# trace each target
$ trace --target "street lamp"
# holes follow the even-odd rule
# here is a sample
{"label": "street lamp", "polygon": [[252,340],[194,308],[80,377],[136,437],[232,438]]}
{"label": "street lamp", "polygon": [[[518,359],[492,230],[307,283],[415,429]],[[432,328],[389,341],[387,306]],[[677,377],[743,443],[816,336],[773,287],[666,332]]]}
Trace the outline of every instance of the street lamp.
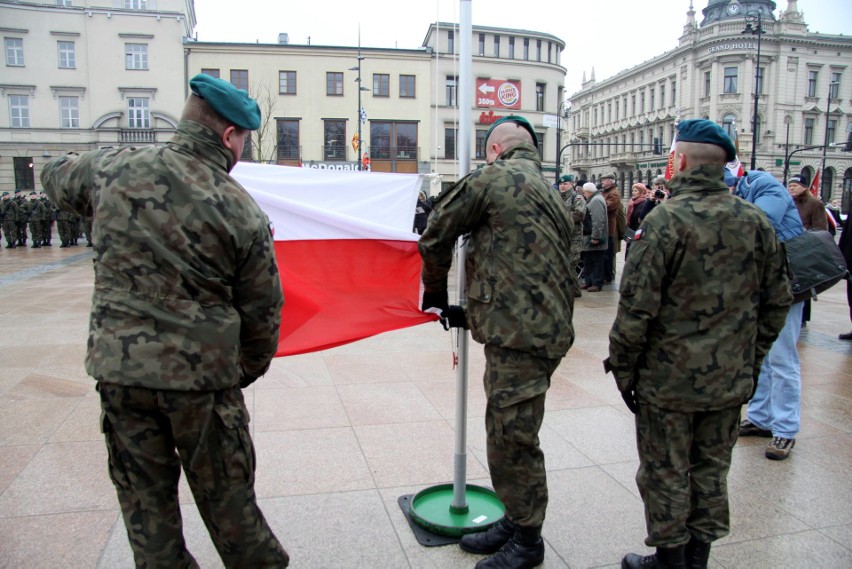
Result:
{"label": "street lamp", "polygon": [[829,84],[829,88],[827,94],[827,99],[826,120],[823,149],[822,160],[822,177],[820,181],[820,199],[825,195],[826,165],[826,153],[829,143],[828,138],[830,114],[830,106],[832,87],[837,85],[839,90],[839,82],[831,81]]}
{"label": "street lamp", "polygon": [[761,53],[761,36],[766,33],[762,26],[762,16],[760,12],[751,11],[745,15],[746,27],[740,34],[757,35],[757,52],[755,70],[754,99],[754,104],[752,122],[752,137],[751,170],[756,170],[756,149],[758,138],[758,117],[759,87],[762,88],[761,81],[760,63]]}
{"label": "street lamp", "polygon": [[357,102],[358,108],[356,116],[357,124],[358,150],[357,163],[356,167],[358,171],[362,169],[362,124],[366,119],[366,113],[362,107],[361,96],[361,92],[370,90],[361,85],[361,61],[365,59],[361,54],[360,37],[360,31],[359,36],[358,54],[357,58],[358,64],[348,70],[357,71],[358,75],[355,81],[358,86],[358,93]]}
{"label": "street lamp", "polygon": [[[564,112],[566,119],[570,113],[570,100],[563,100],[558,107],[557,114],[556,148],[557,152],[556,156],[555,173],[555,182],[558,186],[561,173],[561,157],[562,151],[560,150],[561,146],[561,119]],[[565,105],[567,104],[569,105],[566,109]]]}

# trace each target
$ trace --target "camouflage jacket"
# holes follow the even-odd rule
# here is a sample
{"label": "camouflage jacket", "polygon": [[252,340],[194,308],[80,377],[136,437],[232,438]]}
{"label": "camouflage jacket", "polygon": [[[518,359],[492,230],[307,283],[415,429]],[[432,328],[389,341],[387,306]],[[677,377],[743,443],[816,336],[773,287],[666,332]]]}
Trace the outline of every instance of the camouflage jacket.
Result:
{"label": "camouflage jacket", "polygon": [[0,202],[0,220],[12,222],[16,221],[18,214],[18,203],[11,198],[7,198]]}
{"label": "camouflage jacket", "polygon": [[574,225],[572,234],[575,240],[582,239],[582,226],[585,215],[586,205],[585,198],[575,188],[561,195],[566,209],[570,216]]}
{"label": "camouflage jacket", "polygon": [[60,208],[95,217],[93,230],[95,279],[86,368],[97,381],[156,389],[183,390],[216,390],[237,386],[241,372],[254,377],[263,375],[276,351],[283,299],[268,219],[248,193],[228,174],[234,159],[209,128],[194,122],[182,121],[172,139],[163,147],[104,149],[48,162],[41,177],[46,193]]}
{"label": "camouflage jacket", "polygon": [[646,217],[631,246],[620,287],[620,299],[617,316],[610,333],[610,361],[620,391],[634,386],[639,398],[661,408],[690,412],[724,409],[740,405],[749,399],[762,361],[782,327],[792,300],[784,252],[769,221],[758,208],[732,195],[722,181],[722,167],[703,166],[680,173],[671,182],[672,197]]}
{"label": "camouflage jacket", "polygon": [[445,291],[452,260],[453,246],[459,236],[469,234],[469,245],[466,258],[467,292],[467,319],[473,338],[478,342],[521,351],[548,358],[562,358],[574,341],[572,317],[575,281],[570,262],[572,223],[560,198],[543,177],[538,152],[530,144],[522,144],[503,153],[494,163],[473,172],[434,199],[429,223],[418,245],[422,258],[422,279],[426,291]]}

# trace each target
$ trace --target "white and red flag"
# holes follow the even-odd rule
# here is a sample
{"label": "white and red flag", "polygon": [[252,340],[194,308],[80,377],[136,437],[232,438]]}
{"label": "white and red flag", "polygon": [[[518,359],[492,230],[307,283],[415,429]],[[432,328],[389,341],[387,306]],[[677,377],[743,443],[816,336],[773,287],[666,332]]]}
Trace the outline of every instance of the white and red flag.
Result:
{"label": "white and red flag", "polygon": [[818,170],[814,175],[813,179],[809,187],[809,191],[814,197],[819,197],[820,185],[820,173]]}
{"label": "white and red flag", "polygon": [[275,252],[285,296],[277,357],[325,349],[362,339],[379,333],[435,320],[437,316],[422,312],[419,307],[421,261],[417,248],[418,235],[413,232],[413,217],[423,177],[419,175],[323,170],[239,162],[231,173],[249,192],[268,216],[274,227]]}

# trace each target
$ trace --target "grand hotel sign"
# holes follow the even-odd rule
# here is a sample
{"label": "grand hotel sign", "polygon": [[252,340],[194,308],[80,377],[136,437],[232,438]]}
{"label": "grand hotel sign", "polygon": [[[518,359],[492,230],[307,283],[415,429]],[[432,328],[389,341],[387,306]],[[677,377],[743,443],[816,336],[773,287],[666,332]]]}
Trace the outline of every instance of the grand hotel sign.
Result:
{"label": "grand hotel sign", "polygon": [[708,49],[708,53],[710,54],[734,50],[757,50],[757,43],[747,42],[732,42],[729,43],[713,46]]}

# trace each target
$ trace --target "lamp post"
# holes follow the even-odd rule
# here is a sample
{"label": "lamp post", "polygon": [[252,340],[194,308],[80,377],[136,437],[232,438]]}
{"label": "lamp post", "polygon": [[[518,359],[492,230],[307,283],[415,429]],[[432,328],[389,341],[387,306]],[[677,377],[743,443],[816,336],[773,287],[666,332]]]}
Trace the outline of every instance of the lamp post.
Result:
{"label": "lamp post", "polygon": [[570,105],[570,100],[565,100],[560,103],[557,112],[557,116],[556,147],[557,151],[555,167],[555,182],[558,186],[561,173],[561,157],[562,151],[560,150],[561,146],[561,121],[563,113],[565,113],[566,119],[570,111],[570,106],[565,108],[566,103]]}
{"label": "lamp post", "polygon": [[832,87],[837,85],[839,90],[839,83],[832,80],[829,84],[829,88],[827,94],[826,123],[825,128],[823,149],[822,158],[822,164],[820,186],[820,199],[825,195],[826,171],[826,154],[829,143],[828,139],[830,114],[830,106]]}
{"label": "lamp post", "polygon": [[754,100],[752,122],[752,133],[751,170],[756,170],[756,149],[758,138],[758,106],[761,83],[760,59],[761,57],[761,36],[766,33],[762,26],[762,13],[753,11],[746,14],[745,18],[746,24],[745,28],[740,34],[757,35],[757,52],[755,69]]}
{"label": "lamp post", "polygon": [[366,119],[366,113],[362,107],[361,96],[362,91],[369,90],[361,85],[361,61],[365,59],[361,54],[360,37],[360,31],[359,36],[358,54],[357,58],[358,64],[354,67],[348,69],[358,73],[356,80],[358,87],[358,91],[357,102],[358,108],[356,116],[357,124],[357,128],[358,146],[357,150],[358,154],[357,159],[357,170],[362,170],[362,124]]}

